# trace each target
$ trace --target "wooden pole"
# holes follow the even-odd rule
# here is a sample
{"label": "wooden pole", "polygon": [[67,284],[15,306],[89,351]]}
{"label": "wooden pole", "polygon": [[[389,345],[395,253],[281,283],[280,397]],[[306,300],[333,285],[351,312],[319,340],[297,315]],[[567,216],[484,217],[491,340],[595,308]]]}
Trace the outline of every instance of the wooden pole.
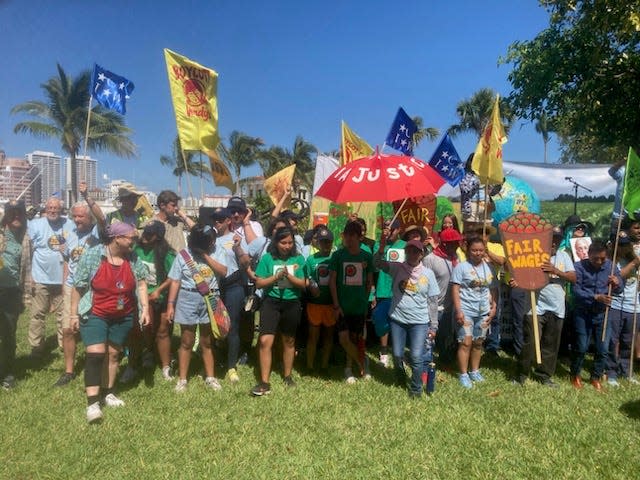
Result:
{"label": "wooden pole", "polygon": [[540,341],[539,324],[538,320],[536,303],[534,290],[530,290],[530,296],[533,326],[534,340],[536,359],[537,364],[541,364],[542,362],[541,358]]}
{"label": "wooden pole", "polygon": [[85,183],[87,179],[86,176],[86,160],[88,141],[91,114],[92,110],[92,96],[90,93],[89,100],[86,127],[85,133],[83,153],[83,180]]}
{"label": "wooden pole", "polygon": [[[614,246],[614,250],[612,262],[610,275],[614,275],[617,260],[618,242],[619,233],[620,233],[623,215],[623,206],[621,201],[617,229],[615,237]],[[605,341],[608,318],[610,308],[607,304],[605,311],[601,340],[603,342]],[[612,292],[612,285],[609,284],[608,289],[607,295],[610,296]]]}

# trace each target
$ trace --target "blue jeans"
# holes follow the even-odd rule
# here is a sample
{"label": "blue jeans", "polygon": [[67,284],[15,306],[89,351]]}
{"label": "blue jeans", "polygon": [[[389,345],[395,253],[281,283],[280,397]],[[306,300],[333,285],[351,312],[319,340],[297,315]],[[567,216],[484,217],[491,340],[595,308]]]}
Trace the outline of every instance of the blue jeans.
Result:
{"label": "blue jeans", "polygon": [[223,291],[222,297],[230,318],[230,329],[227,338],[228,351],[227,352],[227,368],[236,368],[239,356],[240,344],[240,324],[242,316],[245,295],[243,286],[237,283],[227,287]]}
{"label": "blue jeans", "polygon": [[404,362],[403,364],[404,351],[408,341],[410,366],[412,371],[410,387],[410,393],[420,395],[422,391],[422,375],[425,353],[425,342],[428,330],[428,324],[404,324],[391,319],[390,323],[391,331],[392,348],[396,373],[399,376],[404,377]]}
{"label": "blue jeans", "polygon": [[604,343],[602,340],[602,332],[604,317],[604,310],[600,311],[595,311],[589,308],[585,308],[577,306],[575,310],[574,319],[574,342],[571,361],[570,372],[572,376],[579,376],[583,366],[584,358],[590,342],[592,334],[595,342],[595,353],[593,367],[590,375],[591,380],[599,380],[604,373],[608,357],[608,349],[610,333],[610,328],[607,328],[607,333]]}

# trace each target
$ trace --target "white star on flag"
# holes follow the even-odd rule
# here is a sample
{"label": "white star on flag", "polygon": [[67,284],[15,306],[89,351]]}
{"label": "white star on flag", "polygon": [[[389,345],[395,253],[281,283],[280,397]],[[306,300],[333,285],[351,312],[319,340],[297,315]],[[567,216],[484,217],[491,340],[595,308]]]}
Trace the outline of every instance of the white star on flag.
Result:
{"label": "white star on flag", "polygon": [[401,140],[401,142],[400,142],[402,146],[404,146],[408,143],[407,142],[406,140]]}
{"label": "white star on flag", "polygon": [[399,128],[400,133],[401,132],[405,132],[407,129],[407,127],[403,124],[401,124]]}
{"label": "white star on flag", "polygon": [[120,83],[118,88],[121,90],[123,90],[125,86],[124,82],[122,82]]}
{"label": "white star on flag", "polygon": [[106,77],[103,72],[100,72],[98,75],[98,80],[101,81],[105,81],[106,79]]}
{"label": "white star on flag", "polygon": [[104,89],[102,93],[107,97],[111,94],[110,90],[108,89]]}
{"label": "white star on flag", "polygon": [[442,167],[442,171],[445,172],[446,172],[450,169],[449,168],[447,165],[443,165]]}
{"label": "white star on flag", "polygon": [[443,157],[441,158],[448,159],[450,155],[449,155],[447,151],[443,151],[441,156]]}

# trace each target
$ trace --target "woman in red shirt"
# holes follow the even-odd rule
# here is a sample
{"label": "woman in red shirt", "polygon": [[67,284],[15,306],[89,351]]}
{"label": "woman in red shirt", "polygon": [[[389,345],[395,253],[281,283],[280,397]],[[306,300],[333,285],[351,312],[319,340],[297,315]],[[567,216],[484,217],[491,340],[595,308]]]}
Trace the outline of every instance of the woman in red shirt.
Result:
{"label": "woman in red shirt", "polygon": [[146,283],[147,268],[132,252],[133,246],[137,238],[135,226],[125,223],[120,222],[109,225],[107,232],[108,238],[106,245],[99,245],[88,250],[79,261],[74,278],[74,288],[71,301],[71,324],[73,329],[79,330],[86,349],[85,384],[88,403],[87,412],[87,420],[91,423],[101,420],[100,392],[103,366],[106,359],[108,366],[108,382],[103,399],[105,405],[111,407],[123,406],[124,402],[114,395],[113,390],[120,352],[135,319],[142,325],[149,324],[148,299]]}

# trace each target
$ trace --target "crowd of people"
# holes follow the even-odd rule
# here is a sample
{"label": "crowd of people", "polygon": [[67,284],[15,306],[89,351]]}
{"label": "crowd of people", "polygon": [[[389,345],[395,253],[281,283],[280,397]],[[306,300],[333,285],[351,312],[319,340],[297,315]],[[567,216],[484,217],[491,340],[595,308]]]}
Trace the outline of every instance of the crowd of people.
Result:
{"label": "crowd of people", "polygon": [[[528,296],[511,277],[502,247],[479,211],[463,200],[463,230],[454,214],[445,215],[433,233],[418,225],[401,228],[397,221],[385,220],[377,240],[366,238],[366,223],[355,216],[349,218],[338,240],[325,224],[300,234],[297,215],[277,204],[264,230],[242,198],[232,197],[226,206],[202,213],[197,222],[185,215],[174,192],[164,191],[157,196],[157,213],[147,219],[135,209],[139,193],[123,188],[119,191],[120,208],[106,216],[81,184],[81,199],[63,217],[61,200],[50,197],[39,217],[28,220],[24,204],[13,200],[5,206],[0,232],[0,379],[5,390],[14,388],[17,322],[24,309],[23,294],[30,295],[28,339],[34,363],[46,355],[45,320],[50,314],[56,319],[58,345],[64,356],[64,369],[55,385],[60,388],[75,380],[78,341],[84,344],[84,381],[87,401],[86,420],[91,423],[103,419],[102,407],[121,407],[125,402],[116,395],[116,382],[128,383],[157,366],[163,379],[175,382],[176,393],[188,389],[194,352],[201,358],[205,386],[215,391],[240,380],[238,366],[255,357],[258,382],[249,392],[256,397],[270,394],[273,367],[280,370],[284,386],[295,387],[294,364],[298,354],[300,371],[328,378],[336,343],[344,354],[344,381],[348,384],[372,378],[366,350],[374,341],[380,367],[393,369],[395,380],[414,397],[420,397],[434,380],[433,362],[456,367],[461,388],[468,389],[483,381],[482,356],[499,350],[502,307],[510,303],[512,348],[517,360],[514,383],[524,385],[530,377],[552,388],[559,385],[553,380],[562,343],[569,349],[571,384],[582,389],[581,371],[592,339],[595,345],[589,381],[600,392],[603,379],[614,389],[624,377],[635,383],[632,369],[638,300],[637,280],[640,263],[640,222],[624,219],[622,232],[607,244],[592,238],[594,227],[578,218],[569,218],[564,226],[554,226],[550,258],[541,268],[548,276],[548,285],[535,293],[541,363],[536,362],[533,316]],[[229,334],[221,341],[212,327],[212,318],[223,307],[229,319]],[[577,239],[590,237],[586,256],[575,257]],[[180,326],[179,348],[174,353],[171,341],[174,325]],[[121,362],[127,365],[118,377]]]}

